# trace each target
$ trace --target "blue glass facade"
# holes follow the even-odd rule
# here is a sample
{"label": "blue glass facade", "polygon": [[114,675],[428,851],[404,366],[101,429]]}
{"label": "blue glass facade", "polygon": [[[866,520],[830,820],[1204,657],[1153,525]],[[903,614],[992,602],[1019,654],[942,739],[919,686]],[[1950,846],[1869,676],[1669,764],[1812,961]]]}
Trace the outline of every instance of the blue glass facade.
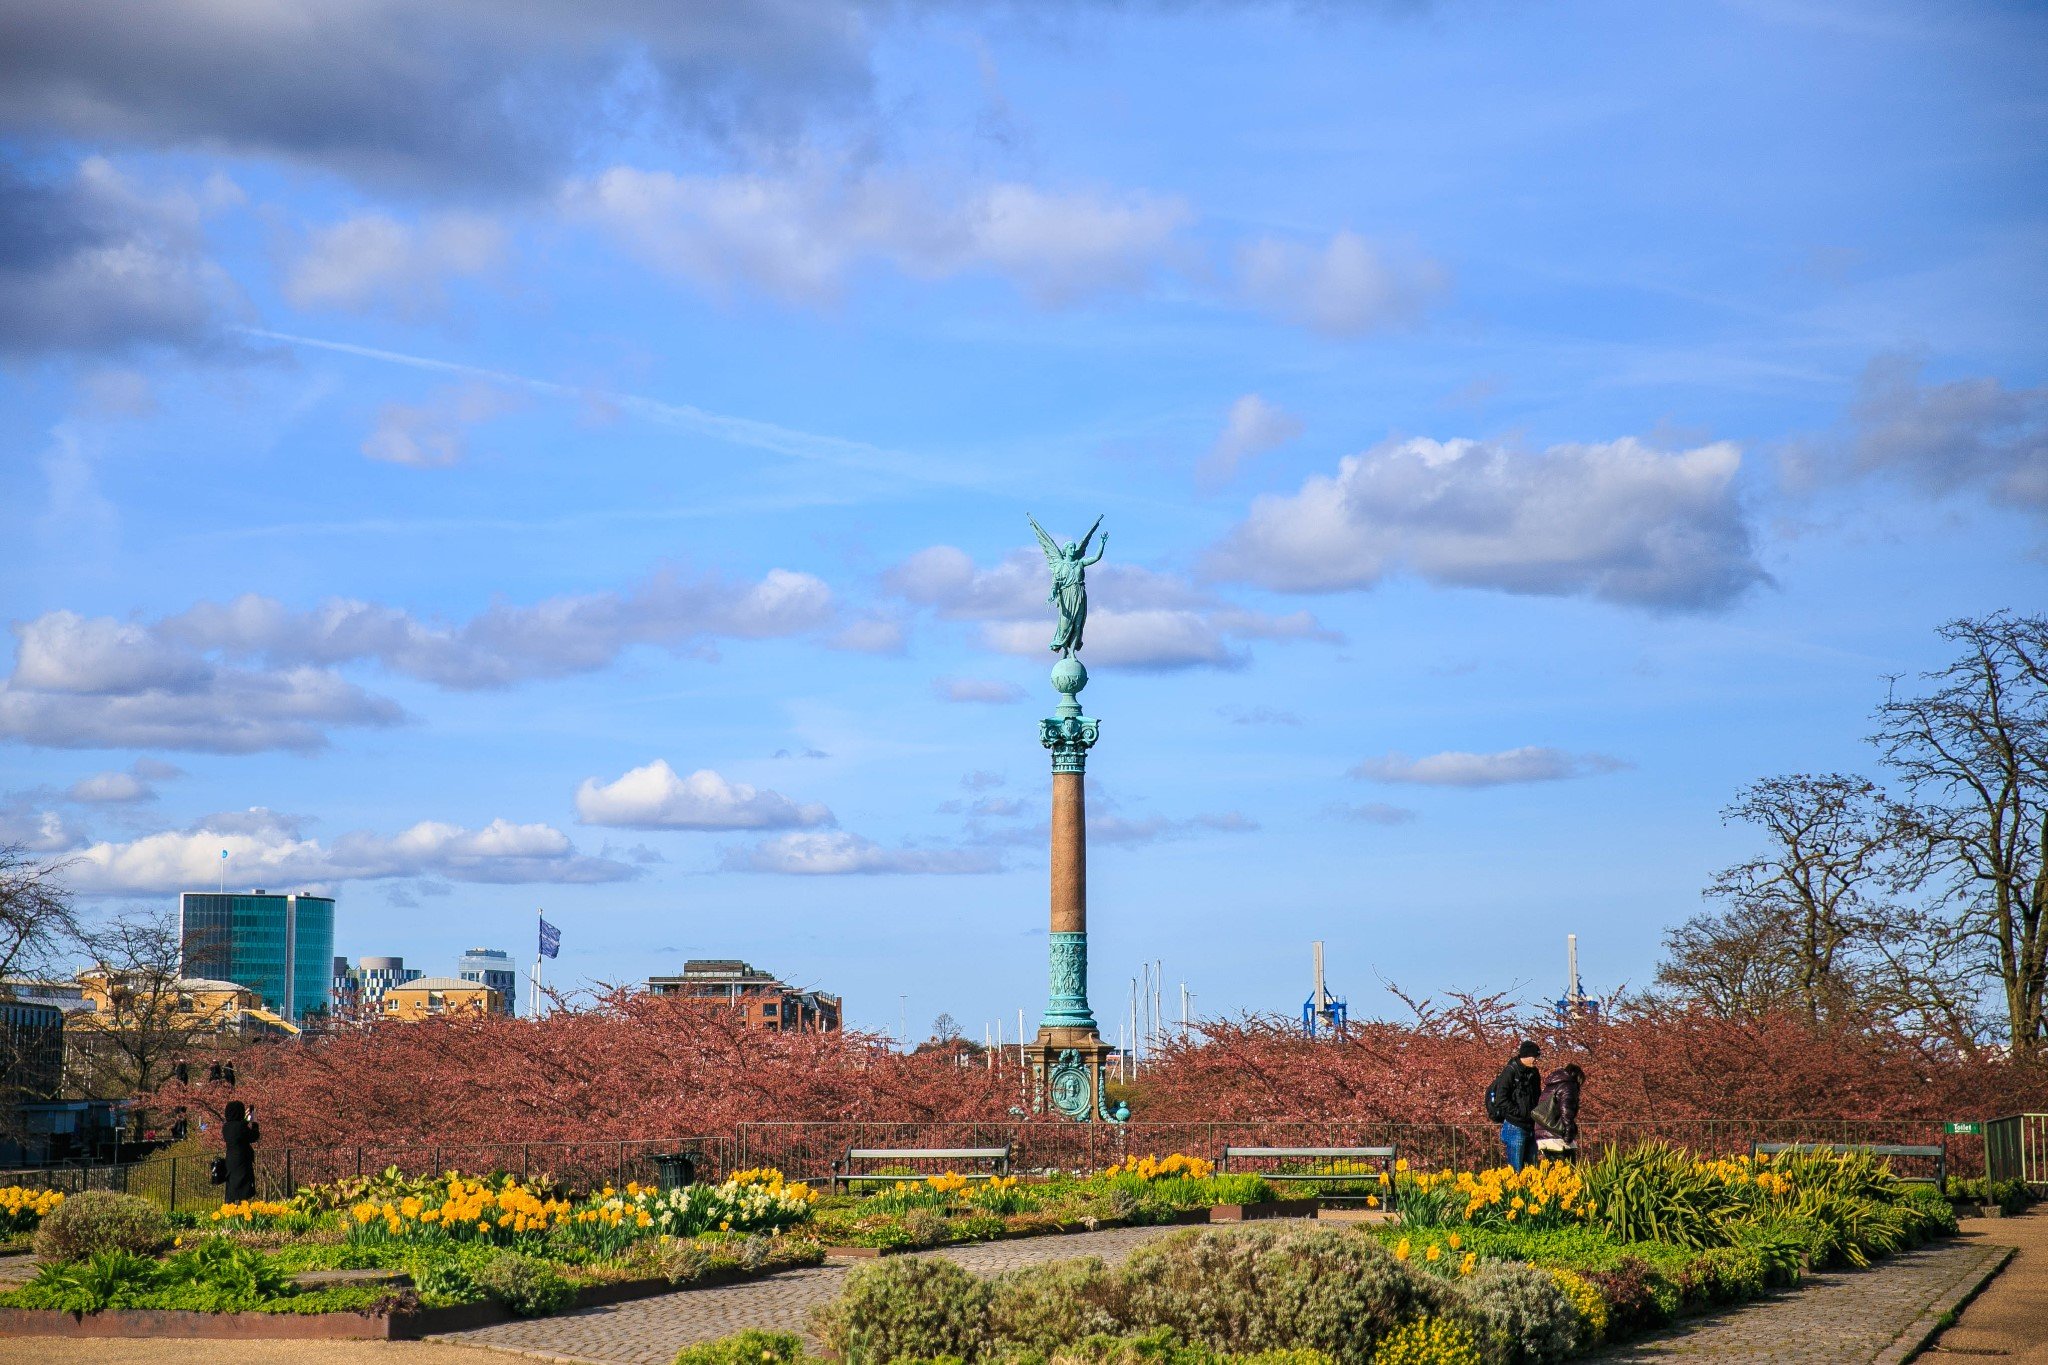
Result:
{"label": "blue glass facade", "polygon": [[180,900],[182,972],[185,976],[232,981],[256,991],[268,1008],[295,1022],[309,1015],[327,1013],[330,1003],[335,902],[332,898],[268,893],[187,893]]}

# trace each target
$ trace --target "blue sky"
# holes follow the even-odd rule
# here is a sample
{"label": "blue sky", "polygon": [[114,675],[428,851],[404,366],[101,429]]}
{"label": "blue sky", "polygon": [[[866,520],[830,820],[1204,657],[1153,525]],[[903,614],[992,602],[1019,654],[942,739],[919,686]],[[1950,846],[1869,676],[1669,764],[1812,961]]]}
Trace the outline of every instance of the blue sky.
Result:
{"label": "blue sky", "polygon": [[2023,4],[1287,5],[635,4],[136,5],[118,33],[48,0],[12,0],[0,73],[0,606],[12,629],[0,696],[0,834],[60,858],[94,909],[166,905],[232,850],[232,883],[335,890],[342,953],[396,953],[431,971],[477,943],[528,955],[538,906],[565,930],[557,980],[635,981],[696,956],[736,956],[845,995],[853,1023],[887,1030],[949,1011],[971,1032],[1042,1005],[1048,613],[1026,511],[1069,536],[1104,514],[1110,557],[1091,574],[1093,995],[1114,1019],[1139,961],[1160,958],[1206,1012],[1299,1008],[1314,938],[1358,1011],[1385,1008],[1381,984],[1555,993],[1572,931],[1594,990],[1648,981],[1662,935],[1748,842],[1716,815],[1744,782],[1780,772],[1870,768],[1861,738],[1889,677],[1937,665],[1942,620],[2047,600],[2048,15]]}

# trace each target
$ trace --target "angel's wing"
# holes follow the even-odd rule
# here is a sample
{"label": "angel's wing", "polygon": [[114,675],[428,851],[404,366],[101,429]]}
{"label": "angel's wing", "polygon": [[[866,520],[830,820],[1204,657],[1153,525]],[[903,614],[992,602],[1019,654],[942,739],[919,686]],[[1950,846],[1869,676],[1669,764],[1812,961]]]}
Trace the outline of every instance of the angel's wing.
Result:
{"label": "angel's wing", "polygon": [[1079,556],[1085,556],[1090,542],[1102,524],[1105,516],[1098,516],[1097,520],[1091,527],[1080,543],[1078,552]]}
{"label": "angel's wing", "polygon": [[1057,541],[1053,538],[1027,512],[1027,517],[1049,563],[1056,562],[1063,557],[1063,553]]}

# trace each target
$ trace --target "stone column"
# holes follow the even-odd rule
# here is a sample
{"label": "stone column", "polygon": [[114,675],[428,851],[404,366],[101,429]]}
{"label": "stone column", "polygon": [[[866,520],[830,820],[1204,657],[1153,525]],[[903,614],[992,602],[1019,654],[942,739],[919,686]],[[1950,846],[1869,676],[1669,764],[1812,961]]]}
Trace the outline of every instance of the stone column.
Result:
{"label": "stone column", "polygon": [[1078,658],[1066,657],[1054,667],[1052,681],[1062,698],[1052,717],[1041,721],[1041,741],[1052,758],[1052,807],[1050,849],[1049,999],[1035,1043],[1028,1049],[1034,1075],[1034,1110],[1052,1109],[1078,1120],[1109,1119],[1102,1091],[1103,1063],[1111,1049],[1101,1041],[1088,1001],[1085,782],[1086,758],[1099,736],[1099,722],[1082,714],[1077,698],[1088,677]]}

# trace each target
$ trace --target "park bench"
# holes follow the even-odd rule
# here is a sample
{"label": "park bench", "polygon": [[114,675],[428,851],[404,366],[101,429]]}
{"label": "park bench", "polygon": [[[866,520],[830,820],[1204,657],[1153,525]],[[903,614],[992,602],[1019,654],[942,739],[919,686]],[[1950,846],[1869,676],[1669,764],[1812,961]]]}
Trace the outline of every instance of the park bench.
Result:
{"label": "park bench", "polygon": [[[844,1159],[836,1164],[830,1180],[835,1187],[863,1182],[892,1182],[906,1178],[902,1173],[887,1173],[855,1170],[856,1163],[955,1162],[987,1162],[993,1169],[953,1172],[967,1179],[987,1179],[1010,1174],[1012,1148],[1006,1145],[1001,1147],[924,1148],[849,1148]],[[918,1172],[917,1179],[927,1172]]]}
{"label": "park bench", "polygon": [[[1391,1169],[1397,1156],[1396,1146],[1364,1147],[1277,1147],[1225,1146],[1216,1167],[1220,1173],[1229,1173],[1233,1160],[1300,1160],[1326,1161],[1337,1160],[1370,1161],[1378,1163],[1378,1169],[1365,1178],[1381,1179],[1384,1186],[1383,1206],[1391,1210],[1395,1201]],[[1361,1178],[1357,1174],[1308,1171],[1277,1171],[1261,1169],[1253,1172],[1270,1181],[1332,1181]]]}
{"label": "park bench", "polygon": [[1751,1158],[1783,1152],[1860,1152],[1879,1157],[1904,1157],[1933,1159],[1936,1173],[1931,1177],[1900,1175],[1901,1180],[1922,1183],[1933,1183],[1940,1193],[1946,1194],[1946,1144],[1913,1145],[1908,1144],[1795,1143],[1775,1142],[1751,1142]]}

